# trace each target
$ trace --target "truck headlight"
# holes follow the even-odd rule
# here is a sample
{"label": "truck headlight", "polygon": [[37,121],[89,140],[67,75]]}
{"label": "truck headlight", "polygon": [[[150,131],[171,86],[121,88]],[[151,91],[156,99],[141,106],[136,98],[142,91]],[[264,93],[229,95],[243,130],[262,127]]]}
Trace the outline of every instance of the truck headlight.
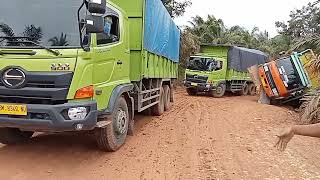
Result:
{"label": "truck headlight", "polygon": [[72,120],[84,120],[86,118],[87,114],[87,108],[85,107],[78,107],[74,108],[70,108],[68,111],[68,117]]}
{"label": "truck headlight", "polygon": [[276,88],[275,88],[271,90],[273,91],[273,92],[276,97],[279,97],[279,94]]}

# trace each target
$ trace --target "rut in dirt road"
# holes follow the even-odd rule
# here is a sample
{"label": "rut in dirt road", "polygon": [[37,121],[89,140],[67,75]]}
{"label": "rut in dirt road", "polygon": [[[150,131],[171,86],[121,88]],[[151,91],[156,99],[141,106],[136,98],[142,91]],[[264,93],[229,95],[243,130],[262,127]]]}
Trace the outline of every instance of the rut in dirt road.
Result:
{"label": "rut in dirt road", "polygon": [[285,108],[257,104],[257,97],[248,97],[232,96],[216,99],[203,96],[188,96],[184,90],[179,89],[175,95],[176,101],[172,109],[160,117],[137,115],[136,135],[128,138],[127,143],[116,153],[105,153],[97,150],[89,134],[65,134],[41,135],[33,138],[30,142],[15,146],[1,146],[0,151],[0,177],[7,177],[6,179],[121,179],[238,179],[277,179],[293,179],[320,178],[320,167],[316,161],[320,158],[318,151],[320,147],[318,140],[306,138],[295,138],[289,146],[287,151],[283,153],[277,151],[272,147],[276,141],[275,135],[281,127],[294,123],[296,115]]}

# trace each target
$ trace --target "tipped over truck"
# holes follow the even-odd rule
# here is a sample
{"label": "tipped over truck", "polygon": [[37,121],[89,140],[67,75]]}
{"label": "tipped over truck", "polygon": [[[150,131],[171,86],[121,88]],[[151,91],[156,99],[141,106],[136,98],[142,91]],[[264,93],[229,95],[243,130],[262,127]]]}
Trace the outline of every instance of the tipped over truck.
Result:
{"label": "tipped over truck", "polygon": [[259,76],[263,89],[268,97],[272,100],[278,101],[282,103],[285,103],[293,101],[299,101],[312,86],[317,86],[317,81],[310,78],[306,65],[314,56],[314,54],[311,49],[300,52],[295,52],[290,55],[262,65],[259,68]]}
{"label": "tipped over truck", "polygon": [[190,57],[186,71],[185,76],[184,84],[189,95],[195,95],[199,93],[206,93],[214,97],[223,97],[226,91],[228,91],[240,95],[252,95],[256,94],[256,87],[251,78],[251,76],[248,71],[248,68],[252,66],[266,63],[268,59],[266,54],[258,50],[243,48],[234,46],[212,45],[202,45],[201,48],[200,53]]}
{"label": "tipped over truck", "polygon": [[105,151],[116,151],[124,144],[127,136],[133,134],[135,113],[150,109],[153,115],[161,115],[165,110],[169,110],[173,102],[173,92],[172,83],[177,78],[180,32],[160,0],[107,0],[60,0],[54,1],[32,0],[27,1],[11,0],[0,6],[0,27],[11,30],[0,33],[0,142],[6,144],[15,144],[29,139],[36,132],[92,131],[99,148]]}

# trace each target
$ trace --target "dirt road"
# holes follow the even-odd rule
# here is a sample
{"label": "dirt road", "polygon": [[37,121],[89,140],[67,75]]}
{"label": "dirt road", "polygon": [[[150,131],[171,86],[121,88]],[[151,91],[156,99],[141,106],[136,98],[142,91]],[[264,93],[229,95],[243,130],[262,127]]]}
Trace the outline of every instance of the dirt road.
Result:
{"label": "dirt road", "polygon": [[128,139],[124,147],[116,153],[104,153],[97,150],[90,136],[85,134],[41,135],[33,138],[30,142],[15,146],[0,146],[0,179],[15,179],[19,180],[28,179],[145,179],[272,179],[320,179],[320,173],[320,145],[319,140],[315,139],[296,137],[283,154],[272,148],[276,140],[275,135],[280,128],[293,123],[296,114],[284,108],[257,104],[257,97],[228,97],[217,99],[206,97],[189,97],[183,90],[178,90],[174,107],[170,112],[166,112],[162,117],[147,117],[141,115],[137,117],[136,135]]}

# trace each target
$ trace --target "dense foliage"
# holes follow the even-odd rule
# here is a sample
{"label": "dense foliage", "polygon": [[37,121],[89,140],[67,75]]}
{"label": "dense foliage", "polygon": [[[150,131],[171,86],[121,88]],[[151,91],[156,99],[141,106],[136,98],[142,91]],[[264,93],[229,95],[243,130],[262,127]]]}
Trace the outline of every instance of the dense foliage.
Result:
{"label": "dense foliage", "polygon": [[305,6],[300,9],[292,11],[290,14],[290,19],[287,23],[281,22],[276,22],[276,26],[277,26],[281,35],[289,37],[292,41],[291,46],[291,50],[310,48],[314,49],[318,54],[320,51],[320,28],[319,24],[320,20],[320,10],[319,5],[320,1],[318,0],[313,3],[309,3]]}
{"label": "dense foliage", "polygon": [[[217,18],[213,15],[209,15],[205,18],[198,16],[193,17],[190,21],[188,26],[184,28],[183,34],[182,38],[187,36],[184,34],[189,34],[188,38],[192,37],[196,41],[200,43],[225,44],[232,45],[236,45],[244,47],[259,49],[269,54],[271,57],[276,58],[280,52],[289,52],[302,49],[311,48],[320,54],[320,28],[319,24],[320,20],[320,10],[319,6],[320,0],[308,4],[300,9],[295,10],[290,13],[290,18],[288,22],[276,22],[275,25],[278,29],[279,35],[274,37],[270,37],[267,31],[261,31],[257,28],[250,30],[244,28],[237,25],[227,28],[224,24],[223,20]],[[181,2],[177,2],[174,0],[165,0],[164,2],[169,11],[175,17],[183,15],[186,8],[190,5],[190,1]]]}
{"label": "dense foliage", "polygon": [[179,2],[175,0],[163,0],[163,2],[169,13],[172,17],[177,17],[182,16],[185,12],[187,7],[191,5],[191,1],[187,0],[188,1]]}

